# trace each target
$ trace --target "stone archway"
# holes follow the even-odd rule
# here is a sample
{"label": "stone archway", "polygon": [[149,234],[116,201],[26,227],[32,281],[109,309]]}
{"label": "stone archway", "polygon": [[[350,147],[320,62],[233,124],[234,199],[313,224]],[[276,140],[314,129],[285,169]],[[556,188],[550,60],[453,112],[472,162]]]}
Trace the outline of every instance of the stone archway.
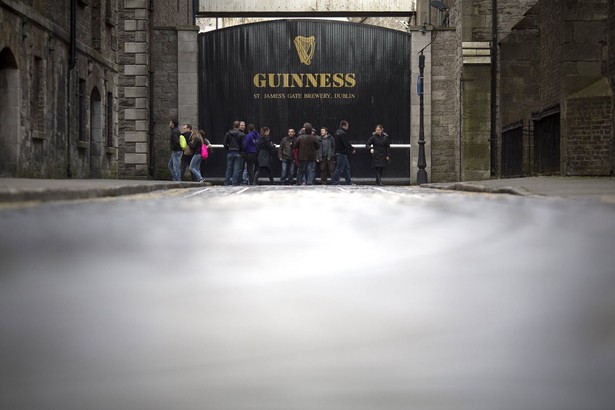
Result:
{"label": "stone archway", "polygon": [[13,177],[17,176],[19,152],[20,92],[19,70],[14,56],[9,48],[4,48],[0,53],[0,122],[2,125],[0,128],[0,177]]}
{"label": "stone archway", "polygon": [[103,143],[102,107],[101,95],[96,87],[92,91],[90,98],[90,169],[90,178],[100,178],[102,173]]}

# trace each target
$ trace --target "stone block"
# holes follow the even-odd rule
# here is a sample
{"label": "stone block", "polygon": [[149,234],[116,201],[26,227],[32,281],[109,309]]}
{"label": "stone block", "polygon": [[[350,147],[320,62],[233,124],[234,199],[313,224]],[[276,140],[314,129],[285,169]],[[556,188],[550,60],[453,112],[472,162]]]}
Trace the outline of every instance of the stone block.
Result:
{"label": "stone block", "polygon": [[126,42],[124,45],[124,49],[126,53],[147,53],[147,44],[145,43],[131,42]]}
{"label": "stone block", "polygon": [[124,8],[127,9],[145,9],[147,6],[147,0],[124,0]]}
{"label": "stone block", "polygon": [[147,154],[141,153],[136,153],[132,154],[126,153],[125,156],[125,164],[129,165],[132,164],[147,164]]}
{"label": "stone block", "polygon": [[124,113],[124,116],[125,120],[146,120],[148,117],[148,113],[146,109],[126,109]]}
{"label": "stone block", "polygon": [[127,31],[136,31],[137,27],[137,21],[135,20],[126,20],[124,23],[124,30]]}
{"label": "stone block", "polygon": [[147,88],[143,87],[126,87],[124,90],[124,96],[127,98],[139,98],[139,97],[143,98],[147,97]]}
{"label": "stone block", "polygon": [[124,68],[124,74],[128,76],[147,76],[148,74],[148,69],[146,65],[126,65]]}
{"label": "stone block", "polygon": [[136,143],[135,146],[135,152],[138,153],[147,153],[148,151],[148,144],[146,143]]}
{"label": "stone block", "polygon": [[[134,143],[147,142],[148,140],[148,133],[146,132],[135,132],[129,131],[124,133],[124,138],[125,142],[130,143]],[[144,122],[142,121],[137,121],[137,124],[141,122]]]}
{"label": "stone block", "polygon": [[149,131],[149,125],[148,121],[136,121],[135,124],[135,130],[138,131]]}

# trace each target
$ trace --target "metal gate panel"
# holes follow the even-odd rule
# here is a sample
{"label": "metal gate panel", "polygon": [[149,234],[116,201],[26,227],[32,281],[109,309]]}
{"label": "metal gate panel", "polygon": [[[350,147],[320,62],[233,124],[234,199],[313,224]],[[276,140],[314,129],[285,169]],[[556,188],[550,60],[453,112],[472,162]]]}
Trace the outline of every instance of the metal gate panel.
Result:
{"label": "metal gate panel", "polygon": [[523,122],[520,122],[504,129],[502,133],[502,138],[501,169],[502,177],[523,176]]}
{"label": "metal gate panel", "polygon": [[[377,124],[383,124],[393,144],[410,144],[410,37],[407,33],[368,25],[322,20],[277,20],[228,28],[200,34],[199,123],[213,143],[220,144],[235,119],[271,128],[274,143],[278,143],[289,128],[300,129],[304,122],[311,122],[315,128],[327,126],[332,134],[342,120],[350,121],[351,142],[359,146],[364,145]],[[388,172],[389,176],[409,178],[410,156],[408,151],[396,153]],[[353,159],[353,176],[371,176],[368,154],[359,152]],[[214,157],[210,173],[223,175],[223,157],[217,162]]]}
{"label": "metal gate panel", "polygon": [[553,114],[534,120],[534,143],[535,171],[540,174],[560,174],[560,112]]}

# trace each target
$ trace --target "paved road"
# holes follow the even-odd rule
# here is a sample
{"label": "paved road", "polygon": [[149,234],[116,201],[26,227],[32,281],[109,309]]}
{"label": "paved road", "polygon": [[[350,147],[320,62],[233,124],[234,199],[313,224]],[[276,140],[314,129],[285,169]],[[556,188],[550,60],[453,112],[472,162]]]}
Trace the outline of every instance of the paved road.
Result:
{"label": "paved road", "polygon": [[0,209],[0,409],[35,409],[505,409],[611,410],[615,399],[615,207],[594,202],[450,192],[402,187],[209,187],[111,199],[49,203]]}

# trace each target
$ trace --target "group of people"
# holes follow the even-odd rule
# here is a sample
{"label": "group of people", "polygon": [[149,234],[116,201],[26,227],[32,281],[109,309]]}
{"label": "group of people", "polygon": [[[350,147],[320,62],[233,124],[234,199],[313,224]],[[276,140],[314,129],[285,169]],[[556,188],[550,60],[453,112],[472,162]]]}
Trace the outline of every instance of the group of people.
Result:
{"label": "group of people", "polygon": [[[271,141],[271,130],[265,125],[258,132],[254,124],[246,125],[244,121],[234,121],[233,128],[225,134],[223,145],[227,151],[226,160],[225,185],[257,185],[261,174],[266,171],[270,183],[274,183],[273,169],[273,160],[276,156],[281,163],[280,183],[288,185],[311,185],[315,183],[317,164],[320,168],[321,184],[339,185],[342,176],[348,186],[352,184],[349,159],[356,151],[349,139],[349,123],[343,119],[332,137],[327,127],[321,127],[319,135],[310,123],[306,122],[297,134],[294,128],[289,128],[278,147]],[[170,120],[172,153],[169,165],[174,180],[179,181],[188,167],[194,181],[203,181],[201,150],[201,145],[205,144],[210,149],[211,145],[202,130],[193,130],[190,124],[183,125],[184,133],[180,133],[176,120]],[[383,171],[390,161],[390,147],[389,138],[382,125],[377,125],[365,146],[371,156],[371,166],[375,170],[376,184],[383,185],[382,178]],[[181,135],[185,137],[187,149],[181,146]]]}
{"label": "group of people", "polygon": [[179,125],[176,119],[170,119],[169,126],[171,130],[170,141],[171,156],[168,165],[173,180],[179,182],[185,174],[186,169],[190,170],[191,177],[192,181],[199,182],[204,182],[203,174],[206,162],[202,159],[202,148],[204,145],[208,152],[211,150],[211,143],[205,136],[205,132],[192,127],[191,123],[182,126],[183,133],[179,128]]}

